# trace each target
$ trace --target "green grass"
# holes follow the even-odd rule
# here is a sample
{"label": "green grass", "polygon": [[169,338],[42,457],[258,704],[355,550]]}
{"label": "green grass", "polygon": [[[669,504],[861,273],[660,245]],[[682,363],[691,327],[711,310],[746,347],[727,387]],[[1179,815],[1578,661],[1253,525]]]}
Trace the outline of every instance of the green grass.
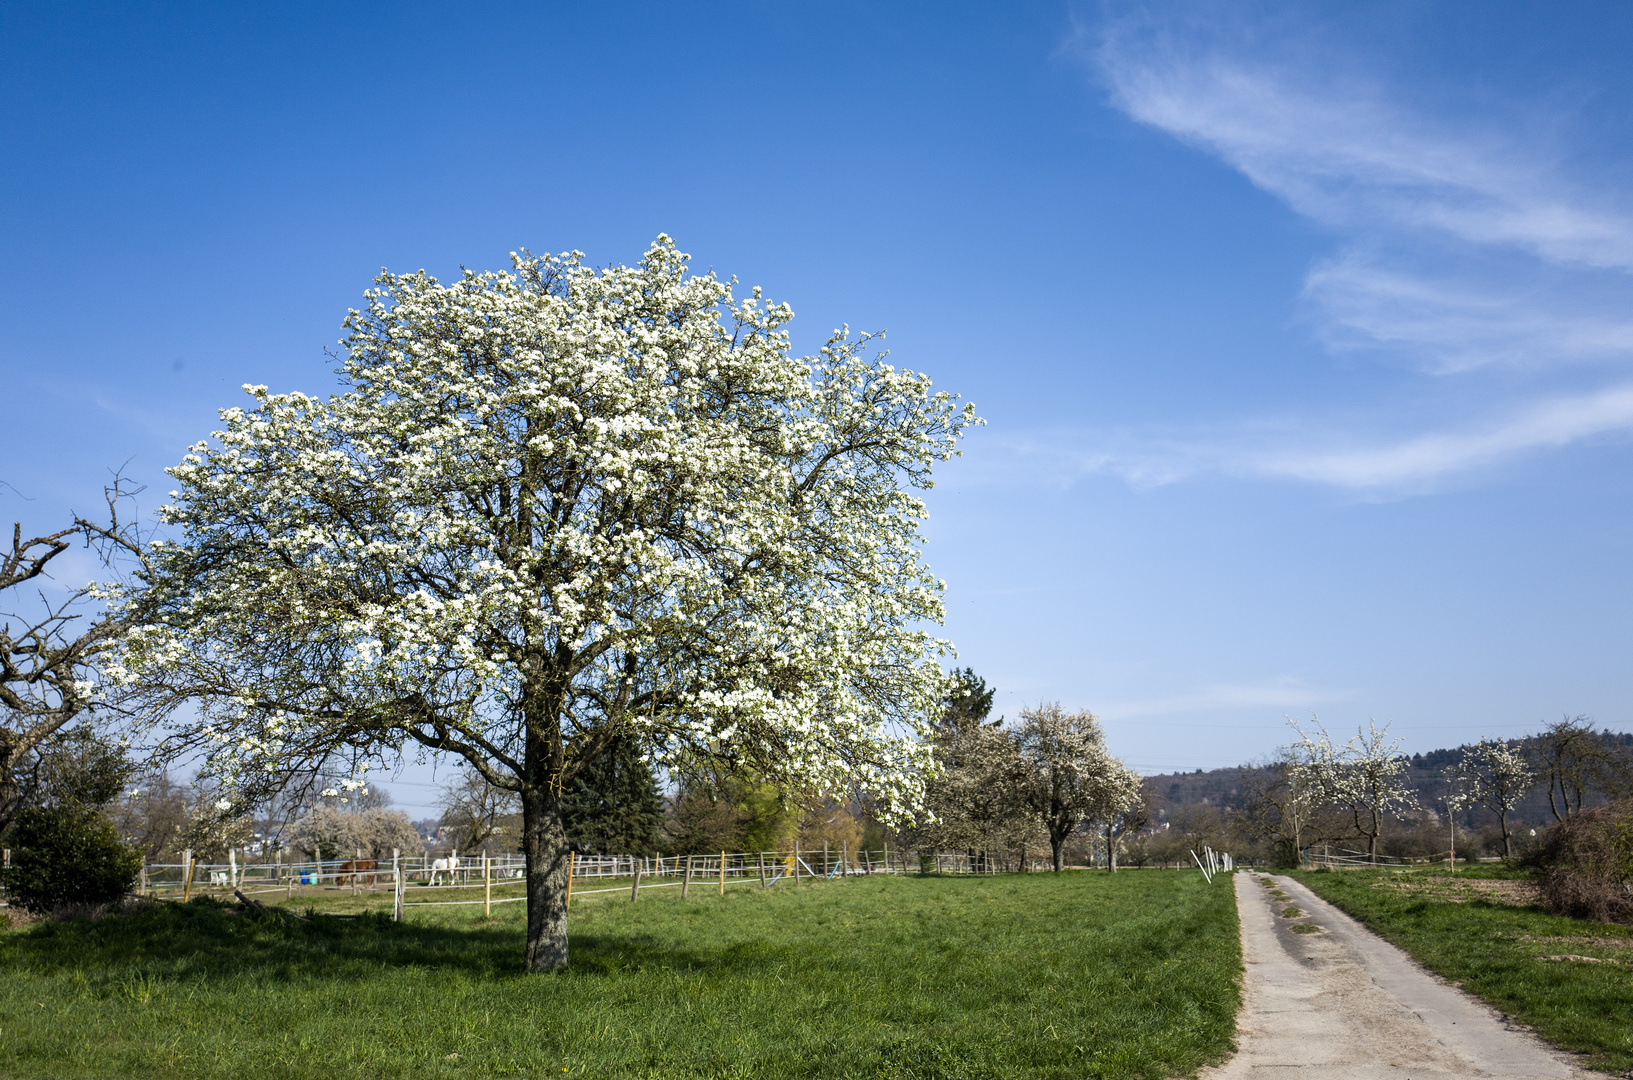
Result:
{"label": "green grass", "polygon": [[[1541,957],[1570,954],[1633,962],[1633,928],[1595,924],[1552,915],[1538,907],[1517,907],[1474,898],[1458,900],[1397,887],[1425,880],[1421,874],[1402,875],[1389,871],[1356,870],[1331,873],[1303,872],[1292,875],[1317,893],[1414,957],[1419,963],[1535,1029],[1542,1038],[1562,1049],[1586,1055],[1590,1067],[1620,1073],[1633,1068],[1633,969],[1616,963],[1547,962]],[[1489,866],[1457,871],[1458,880],[1525,880],[1524,875]]]}
{"label": "green grass", "polygon": [[[571,968],[551,976],[521,973],[522,904],[505,905],[485,920],[479,908],[421,908],[403,925],[380,915],[351,920],[241,916],[213,901],[160,905],[132,915],[34,926],[0,935],[0,1077],[457,1077],[474,1076],[1010,1078],[1185,1075],[1229,1053],[1238,1001],[1239,943],[1229,879],[1206,885],[1199,873],[1144,872],[949,878],[868,878],[763,891],[751,885],[679,899],[677,889],[574,900]],[[295,900],[294,907],[384,908],[388,900]]]}

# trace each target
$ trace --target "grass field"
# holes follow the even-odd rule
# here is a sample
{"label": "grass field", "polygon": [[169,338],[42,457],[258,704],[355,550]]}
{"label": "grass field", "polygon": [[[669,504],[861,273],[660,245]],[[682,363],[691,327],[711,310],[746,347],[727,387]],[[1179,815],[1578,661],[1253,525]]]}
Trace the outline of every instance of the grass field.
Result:
{"label": "grass field", "polygon": [[[1529,877],[1520,873],[1485,866],[1465,870],[1403,873],[1388,871],[1301,872],[1294,877],[1432,970],[1527,1025],[1555,1046],[1586,1055],[1589,1066],[1619,1074],[1633,1067],[1633,928],[1593,924],[1553,915],[1528,903]],[[1547,961],[1558,956],[1589,958]]]}
{"label": "grass field", "polygon": [[1229,877],[1207,886],[1199,873],[1133,871],[956,878],[866,878],[777,889],[696,890],[683,902],[674,889],[574,901],[571,968],[555,975],[522,975],[522,904],[505,905],[486,920],[478,908],[421,908],[399,925],[385,914],[390,898],[295,902],[336,911],[373,905],[381,915],[351,920],[242,916],[212,901],[163,905],[94,922],[43,923],[0,935],[0,1077],[447,1077],[480,1076],[992,1078],[1180,1075],[1228,1054],[1238,1002],[1239,944]]}

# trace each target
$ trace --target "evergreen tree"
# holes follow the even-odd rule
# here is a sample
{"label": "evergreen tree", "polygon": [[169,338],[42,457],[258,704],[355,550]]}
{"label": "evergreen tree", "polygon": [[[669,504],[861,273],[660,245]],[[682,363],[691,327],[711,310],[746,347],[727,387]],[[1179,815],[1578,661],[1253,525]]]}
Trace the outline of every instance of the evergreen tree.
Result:
{"label": "evergreen tree", "polygon": [[605,752],[573,776],[562,789],[562,818],[570,848],[581,853],[646,855],[656,853],[663,816],[662,803],[652,768],[643,758],[636,739],[622,734],[610,744]]}
{"label": "evergreen tree", "polygon": [[111,903],[123,897],[141,870],[141,854],[124,844],[104,808],[117,797],[132,770],[123,748],[86,726],[61,731],[35,749],[32,760],[13,790],[21,790],[23,806],[14,816],[0,846],[12,848],[10,866],[0,873],[15,906],[44,913],[62,905]]}
{"label": "evergreen tree", "polygon": [[986,721],[992,707],[995,689],[987,686],[984,679],[976,676],[971,668],[951,671],[951,684],[941,699],[942,713],[935,726],[942,739],[952,738]]}

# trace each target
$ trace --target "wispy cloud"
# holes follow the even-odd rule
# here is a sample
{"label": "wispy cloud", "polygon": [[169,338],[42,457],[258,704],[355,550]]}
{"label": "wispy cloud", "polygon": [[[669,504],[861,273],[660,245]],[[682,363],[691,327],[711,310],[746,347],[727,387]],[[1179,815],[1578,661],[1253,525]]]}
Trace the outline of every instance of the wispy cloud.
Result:
{"label": "wispy cloud", "polygon": [[1353,488],[1370,488],[1418,485],[1442,475],[1491,465],[1525,451],[1562,447],[1586,438],[1633,428],[1633,384],[1623,384],[1589,394],[1550,399],[1507,418],[1466,430],[1425,434],[1381,446],[1344,450],[1285,450],[1244,456],[1242,472],[1263,476],[1280,476]]}
{"label": "wispy cloud", "polygon": [[[1242,422],[1237,430],[1158,438],[1134,432],[1079,438],[1070,450],[1054,439],[1061,468],[1118,475],[1135,483],[1163,483],[1204,472],[1296,479],[1351,488],[1410,486],[1633,426],[1633,211],[1618,186],[1575,175],[1562,164],[1569,154],[1551,146],[1557,117],[1486,105],[1452,114],[1414,104],[1400,87],[1366,73],[1365,58],[1353,57],[1306,26],[1250,27],[1248,9],[1231,6],[1219,21],[1150,13],[1105,23],[1076,42],[1125,114],[1217,157],[1333,236],[1335,250],[1308,270],[1302,297],[1317,338],[1334,351],[1362,351],[1437,379],[1446,417],[1426,431],[1402,432],[1395,417],[1326,417],[1295,425]],[[1468,382],[1482,372],[1501,372],[1514,399],[1507,407],[1488,382]],[[1561,385],[1568,369],[1604,381],[1597,391]]]}
{"label": "wispy cloud", "polygon": [[1292,479],[1361,492],[1421,490],[1444,476],[1496,465],[1525,452],[1563,447],[1597,436],[1614,436],[1633,429],[1633,383],[1625,383],[1583,394],[1558,396],[1460,426],[1393,440],[1364,441],[1288,431],[1285,426],[1243,425],[1231,431],[1204,433],[1188,438],[1159,438],[1128,432],[1053,431],[998,443],[985,455],[987,467],[1010,477],[1020,473],[1045,486],[1065,486],[1088,475],[1112,475],[1135,487],[1153,487],[1211,474],[1248,479]]}
{"label": "wispy cloud", "polygon": [[1494,125],[1471,131],[1468,122],[1446,123],[1392,102],[1385,88],[1360,78],[1334,78],[1332,72],[1279,64],[1267,56],[1231,54],[1230,43],[1200,31],[1143,22],[1114,24],[1102,38],[1097,57],[1118,105],[1134,118],[1211,151],[1306,216],[1331,226],[1362,231],[1428,229],[1473,244],[1511,246],[1551,262],[1623,270],[1633,269],[1633,218],[1571,185],[1535,147]]}
{"label": "wispy cloud", "polygon": [[1269,708],[1300,709],[1343,700],[1353,695],[1351,691],[1313,687],[1294,676],[1281,676],[1253,682],[1212,684],[1193,691],[1171,696],[1109,703],[1101,710],[1105,718],[1112,720],[1143,718],[1227,709],[1256,709]]}
{"label": "wispy cloud", "polygon": [[1305,297],[1319,309],[1318,333],[1333,349],[1374,348],[1389,350],[1416,361],[1435,374],[1459,374],[1490,365],[1533,371],[1586,362],[1624,362],[1633,355],[1633,316],[1629,318],[1621,281],[1611,281],[1611,287],[1583,290],[1581,277],[1600,275],[1539,274],[1531,267],[1495,272],[1488,261],[1479,275],[1466,269],[1438,273],[1404,266],[1402,254],[1382,255],[1350,249],[1313,267],[1306,278]]}

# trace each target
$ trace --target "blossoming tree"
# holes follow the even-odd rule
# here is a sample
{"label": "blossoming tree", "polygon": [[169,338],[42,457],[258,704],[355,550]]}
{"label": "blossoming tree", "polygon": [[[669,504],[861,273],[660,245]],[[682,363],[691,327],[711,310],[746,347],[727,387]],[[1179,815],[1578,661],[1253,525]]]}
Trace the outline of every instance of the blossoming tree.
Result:
{"label": "blossoming tree", "polygon": [[1406,781],[1406,761],[1399,751],[1400,739],[1388,738],[1389,724],[1380,730],[1372,720],[1342,747],[1335,746],[1317,717],[1311,716],[1316,729],[1312,735],[1295,722],[1290,722],[1300,737],[1292,746],[1300,762],[1295,766],[1302,780],[1313,787],[1319,800],[1338,808],[1349,815],[1356,835],[1367,840],[1369,861],[1377,863],[1379,838],[1385,821],[1391,816],[1418,809],[1418,800]]}
{"label": "blossoming tree", "polygon": [[1525,759],[1523,751],[1505,740],[1483,737],[1474,745],[1464,747],[1456,767],[1456,775],[1466,783],[1466,789],[1456,801],[1460,805],[1477,805],[1486,807],[1497,816],[1506,859],[1512,859],[1512,842],[1508,816],[1536,786],[1538,778]]}
{"label": "blossoming tree", "polygon": [[1029,800],[1049,836],[1055,872],[1064,869],[1064,844],[1086,819],[1105,826],[1108,849],[1108,868],[1115,869],[1115,846],[1127,816],[1141,801],[1144,779],[1109,753],[1099,721],[1088,709],[1068,714],[1057,701],[1023,709],[1016,742],[1029,776]]}
{"label": "blossoming tree", "polygon": [[514,257],[510,272],[465,273],[455,282],[384,272],[347,324],[341,393],[326,400],[249,386],[253,407],[223,412],[223,428],[171,471],[180,485],[164,515],[178,536],[161,549],[150,617],[129,640],[124,676],[200,702],[196,720],[172,721],[172,739],[208,743],[218,767],[244,779],[347,758],[364,762],[410,748],[459,756],[490,782],[520,796],[527,867],[527,967],[546,971],[567,963],[567,846],[560,815],[561,786],[621,735],[634,734],[659,761],[696,754],[818,789],[867,789],[895,808],[916,806],[930,762],[924,727],[943,689],[942,643],[924,629],[942,618],[941,588],[920,557],[921,490],[977,416],[927,379],[870,355],[869,336],[837,331],[815,357],[794,357],[785,327],[793,313],[712,275],[692,275],[670,239],[661,236],[636,267],[586,268],[580,254]]}

